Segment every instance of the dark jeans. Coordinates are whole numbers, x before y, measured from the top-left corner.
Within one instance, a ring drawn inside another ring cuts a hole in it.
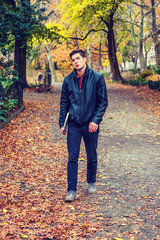
[[[80,150],[80,146],[82,137],[83,137],[85,145],[87,156],[87,182],[90,183],[94,183],[96,182],[97,162],[97,147],[98,139],[99,127],[96,132],[92,133],[91,134],[88,130],[88,126],[82,126],[76,125],[72,123],[69,123],[68,127],[67,144],[69,156],[67,172],[68,174],[68,191],[72,190],[76,191],[77,183],[78,163],[79,154]]]

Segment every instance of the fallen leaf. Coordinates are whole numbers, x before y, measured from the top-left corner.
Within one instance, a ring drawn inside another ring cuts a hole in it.
[[[21,238],[27,239],[28,237],[29,236],[24,234],[20,236],[22,237]]]

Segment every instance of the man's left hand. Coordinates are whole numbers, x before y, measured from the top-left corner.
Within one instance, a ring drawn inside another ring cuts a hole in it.
[[[89,127],[89,131],[90,133],[95,132],[97,131],[98,127],[99,126],[95,123],[94,122],[90,122]]]

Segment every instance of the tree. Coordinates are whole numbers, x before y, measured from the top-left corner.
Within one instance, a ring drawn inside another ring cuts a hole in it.
[[[157,65],[159,65],[160,67],[160,43],[158,37],[159,32],[158,31],[158,27],[156,21],[156,11],[155,0],[151,0],[151,5],[152,21],[152,37],[154,45],[155,52],[156,64]]]
[[[150,42],[153,42],[155,51],[156,65],[160,65],[160,45],[158,36],[160,33],[157,23],[156,12],[158,9],[159,2],[155,3],[155,0],[148,1],[140,0],[140,2],[133,2],[134,5],[130,4],[128,6],[128,12],[129,18],[131,25],[131,31],[133,40],[135,47],[135,60],[139,55],[140,65],[141,71],[145,70],[146,68],[147,59],[144,56],[144,50],[147,57],[147,50],[152,43]],[[138,28],[137,32],[134,27]],[[136,65],[136,61],[135,62],[135,67]]]
[[[45,44],[45,48],[47,52],[47,56],[50,68],[51,72],[52,80],[54,80],[55,83],[57,80],[56,73],[55,72],[54,63],[53,63],[49,48],[47,44]]]
[[[69,54],[71,50],[70,49],[64,41],[63,43],[56,46],[55,47],[53,51],[51,53],[52,58],[54,59],[56,63],[58,68],[61,72],[64,78],[66,70],[68,71],[69,69],[69,72],[72,68],[71,59],[70,61]]]
[[[135,26],[137,26],[136,22],[137,14],[135,13],[133,11],[133,4],[127,4],[127,10],[129,21],[131,24],[129,26],[131,33],[133,41],[134,47],[134,68],[138,67],[137,66],[138,54],[138,46],[135,30]],[[131,13],[133,12],[133,14]],[[133,16],[134,14],[134,18]]]
[[[139,39],[140,37],[139,42],[139,56],[140,64],[140,68],[142,72],[146,70],[146,61],[144,55],[143,48],[144,50],[144,13],[143,8],[144,0],[140,0],[141,5],[140,6],[140,31],[139,35],[140,35]]]
[[[116,53],[117,52],[115,39],[114,32],[114,16],[119,6],[123,0],[110,1],[104,0],[99,1],[97,0],[94,1],[90,0],[88,1],[84,0],[80,1],[70,0],[62,0],[60,6],[62,10],[63,15],[62,16],[62,22],[64,22],[67,29],[68,30],[70,24],[73,28],[77,27],[81,28],[81,32],[86,33],[86,34],[84,38],[71,37],[79,40],[83,40],[92,32],[98,31],[102,31],[106,33],[107,42],[108,46],[108,54],[113,80],[118,81],[123,81],[123,79],[120,73]],[[85,29],[88,24],[90,29],[87,33]]]
[[[15,46],[14,57],[14,65],[15,73],[18,76],[23,88],[28,86],[26,79],[26,65],[27,45],[29,41],[31,41],[33,34],[38,38],[58,38],[58,35],[52,31],[51,35],[49,28],[48,30],[42,22],[48,18],[44,15],[45,9],[43,5],[44,0],[41,1],[41,8],[38,0],[32,2],[29,0],[18,0],[20,1],[12,0],[2,0],[0,7],[0,13],[3,20],[0,25],[0,29],[2,33],[2,36],[4,44],[3,48],[5,48],[6,43],[9,35],[13,35],[15,40],[14,41]]]

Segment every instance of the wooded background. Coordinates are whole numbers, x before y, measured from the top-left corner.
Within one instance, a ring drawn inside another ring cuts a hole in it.
[[[33,79],[37,83],[38,76],[38,72],[42,72],[45,86],[53,84],[56,81],[62,81],[64,76],[72,69],[69,53],[74,49],[81,48],[87,50],[88,56],[88,63],[90,67],[103,74],[107,77],[109,73],[112,80],[126,83],[128,78],[133,79],[136,74],[142,74],[141,79],[148,77],[152,80],[159,81],[160,65],[160,24],[160,9],[158,0],[139,0],[135,1],[109,0],[57,0],[53,1],[45,0],[1,0],[0,7],[0,93],[0,112],[1,120],[5,120],[5,114],[11,109],[16,106],[20,107],[23,103],[23,89],[29,86],[30,82],[29,79]],[[132,63],[131,76],[127,73],[125,76],[124,70],[128,70],[128,63]]]

